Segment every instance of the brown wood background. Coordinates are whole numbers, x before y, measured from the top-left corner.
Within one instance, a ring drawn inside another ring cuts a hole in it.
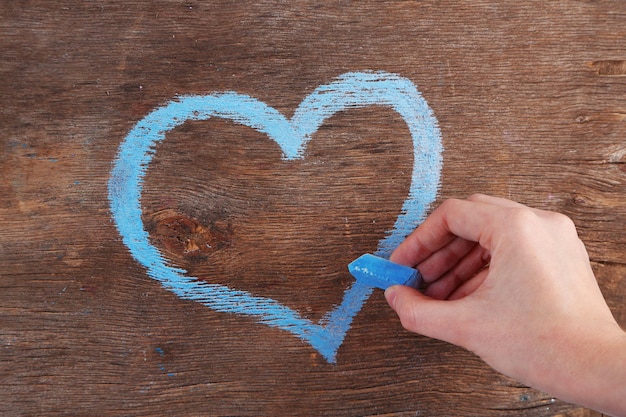
[[[404,332],[379,290],[366,302],[339,350],[336,365],[330,365],[309,346],[288,333],[257,324],[251,319],[219,313],[166,292],[130,255],[111,220],[106,184],[118,146],[137,120],[177,95],[232,90],[254,96],[290,116],[304,96],[346,71],[386,70],[413,80],[439,120],[445,150],[439,200],[482,191],[572,215],[588,248],[600,285],[617,319],[626,326],[626,4],[622,1],[322,1],[85,1],[37,0],[0,3],[0,412],[1,416],[116,415],[241,416],[306,415],[367,416],[595,416],[600,414],[562,402],[495,373],[476,357],[460,348]],[[380,235],[392,225],[407,189],[411,146],[406,126],[394,112],[376,107],[337,114],[314,136],[302,161],[282,162],[276,146],[256,131],[223,121],[189,122],[167,135],[148,170],[143,197],[144,219],[153,240],[171,261],[210,281],[227,284],[279,300],[316,320],[338,300],[350,279],[344,266],[361,253],[374,250]],[[194,250],[209,240],[221,244],[219,251]]]

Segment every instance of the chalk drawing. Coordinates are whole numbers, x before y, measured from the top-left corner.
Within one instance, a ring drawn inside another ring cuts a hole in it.
[[[342,302],[332,308],[317,324],[303,317],[296,311],[274,300],[222,285],[208,283],[187,275],[185,270],[169,265],[156,247],[151,244],[141,218],[141,195],[145,173],[155,153],[155,145],[164,139],[168,132],[189,120],[206,120],[212,117],[227,119],[262,132],[279,145],[285,160],[303,159],[307,143],[327,118],[339,112],[375,105],[391,108],[401,116],[409,129],[413,145],[413,164],[410,189],[392,229],[386,233],[379,243],[376,254],[385,258],[424,217],[428,207],[435,199],[439,185],[442,157],[441,135],[434,115],[413,83],[405,78],[388,72],[351,72],[342,75],[333,81],[317,88],[301,102],[291,119],[252,97],[234,92],[179,96],[165,105],[155,109],[133,127],[120,145],[108,185],[112,215],[125,244],[134,258],[147,269],[148,275],[181,298],[198,302],[216,311],[254,317],[260,323],[287,331],[308,343],[330,363],[335,363],[337,353],[354,318],[374,289],[356,281],[345,290]]]

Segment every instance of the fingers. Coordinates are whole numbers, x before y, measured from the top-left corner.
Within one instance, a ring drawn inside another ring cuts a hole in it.
[[[431,282],[439,278],[451,269],[473,249],[477,244],[474,242],[459,238],[454,238],[449,244],[437,251],[420,263],[415,266],[420,272],[426,282]]]
[[[556,212],[543,210],[529,207],[517,202],[503,198],[490,196],[482,194],[475,194],[466,199],[470,201],[484,203],[505,208],[518,208],[532,211],[533,212],[540,217],[547,218],[562,217],[566,217]]]
[[[463,329],[469,327],[464,325],[464,315],[460,312],[462,307],[462,300],[454,302],[435,300],[422,294],[413,288],[402,286],[392,286],[385,291],[385,296],[389,304],[398,315],[402,324],[405,329],[428,337],[435,338],[460,345],[464,345],[464,339],[462,335]]]
[[[501,222],[506,221],[503,215],[504,209],[521,209],[526,207],[510,200],[475,193],[466,200],[448,200],[438,207],[392,254],[390,259],[394,262],[418,268],[428,286],[424,293],[435,299],[443,300],[451,297],[460,298],[460,294],[468,294],[468,290],[477,288],[467,283],[471,280],[474,285],[478,281],[473,279],[490,261],[491,233],[498,218]]]
[[[394,250],[390,257],[391,261],[399,264],[414,267],[429,257],[434,253],[455,240],[456,236],[452,233],[444,229],[437,229],[435,225],[431,226],[429,224],[435,222],[434,217],[437,213],[437,209],[413,232]]]
[[[392,254],[390,259],[394,262],[405,265],[413,266],[419,264],[436,252],[450,244],[458,237],[471,242],[478,242],[489,251],[490,243],[489,226],[498,212],[498,205],[490,202],[451,199],[444,202],[410,235],[404,240]],[[487,197],[474,196],[478,199],[487,199]]]
[[[441,300],[450,299],[453,294],[456,294],[456,298],[461,298],[459,290],[463,287],[488,265],[490,260],[490,253],[480,246],[476,244],[471,251],[467,254],[447,272],[426,287],[425,294],[433,298]]]
[[[514,201],[508,199],[481,194],[474,194],[466,199],[470,201],[484,203],[502,207],[517,208],[527,207]]]
[[[488,273],[488,269],[485,269],[480,272],[465,282],[460,286],[451,294],[446,298],[451,301],[461,299],[473,293],[480,287],[486,278]]]

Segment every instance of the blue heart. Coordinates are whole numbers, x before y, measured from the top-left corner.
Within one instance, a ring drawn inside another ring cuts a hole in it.
[[[171,130],[189,120],[206,120],[212,117],[227,119],[265,133],[279,145],[287,161],[302,158],[307,143],[327,118],[341,111],[375,105],[390,107],[401,116],[409,128],[413,143],[414,159],[410,189],[394,226],[379,243],[377,252],[378,256],[387,256],[424,217],[428,206],[434,201],[439,186],[442,146],[437,122],[426,102],[412,82],[405,78],[386,72],[355,72],[344,74],[330,83],[319,87],[303,100],[290,120],[271,107],[249,96],[231,92],[218,93],[200,96],[182,96],[154,110],[136,124],[121,143],[108,185],[112,215],[125,244],[134,258],[147,269],[148,274],[181,298],[199,302],[216,311],[256,317],[259,323],[285,330],[307,342],[324,356],[328,362],[333,363],[352,321],[372,292],[372,288],[356,282],[346,289],[341,304],[332,308],[318,324],[303,317],[296,311],[274,300],[217,284],[211,284],[186,275],[186,270],[169,266],[158,249],[151,244],[141,218],[141,193],[145,174],[155,152],[154,147]]]

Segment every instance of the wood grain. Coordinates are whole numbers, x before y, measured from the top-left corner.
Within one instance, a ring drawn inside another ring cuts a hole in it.
[[[419,415],[510,416],[596,416],[600,414],[565,403],[495,373],[472,354],[451,345],[404,332],[379,292],[375,292],[355,319],[334,364],[328,364],[313,348],[286,332],[256,324],[252,319],[215,312],[167,292],[131,257],[112,222],[106,185],[118,146],[137,120],[177,95],[235,91],[258,98],[288,116],[313,89],[348,71],[382,70],[400,74],[416,84],[438,119],[444,146],[442,180],[437,202],[482,191],[571,215],[587,245],[599,283],[618,321],[626,327],[626,76],[626,2],[616,1],[510,2],[391,1],[245,2],[115,1],[81,2],[35,0],[0,4],[0,260],[0,414],[8,416],[115,415],[245,416],[274,415],[400,416]],[[372,251],[395,220],[407,190],[412,161],[410,137],[399,116],[386,108],[374,107],[336,114],[316,133],[301,161],[282,161],[276,145],[256,131],[221,120],[184,123],[159,144],[145,179],[142,215],[152,241],[170,261],[207,281],[234,286],[278,300],[316,321],[338,300],[351,280],[344,266],[363,252]]]

